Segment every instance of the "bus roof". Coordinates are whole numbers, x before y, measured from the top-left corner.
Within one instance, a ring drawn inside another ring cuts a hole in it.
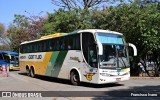
[[[4,53],[12,55],[17,55],[18,53],[17,52],[7,51],[0,50],[0,53]]]
[[[87,30],[82,30],[78,31],[78,33],[85,32],[96,33],[97,32],[108,33],[120,35],[124,35],[121,33],[117,32],[108,30],[96,29],[85,29]]]
[[[45,36],[43,36],[39,39],[31,41],[27,41],[20,43],[23,44],[34,42],[48,39],[58,37],[64,36],[68,35],[75,34],[83,32],[87,32],[94,33],[98,32],[107,33],[120,35],[124,35],[123,34],[118,32],[106,30],[98,29],[88,29],[84,30],[80,30],[67,33],[57,33]]]

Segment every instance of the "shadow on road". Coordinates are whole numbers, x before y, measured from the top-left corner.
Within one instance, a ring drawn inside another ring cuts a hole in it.
[[[72,85],[70,81],[71,80],[62,79],[51,77],[46,76],[36,75],[36,77],[34,78],[39,79],[45,81],[59,83],[61,84]],[[86,87],[97,88],[103,88],[107,87],[105,88],[110,87],[114,87],[123,86],[123,84],[115,83],[101,84],[97,85],[97,84],[86,83],[82,82],[80,86]],[[27,74],[25,73],[19,73],[17,74],[27,76]]]
[[[13,70],[11,69],[8,71],[13,72],[18,72],[20,70]]]
[[[130,99],[131,100],[140,100],[138,99],[145,100],[160,100],[160,85],[156,86],[146,86],[140,87],[138,86],[130,88],[131,89],[127,89],[113,90],[104,92],[100,91],[98,92],[101,92],[102,95],[94,96],[95,98],[92,99],[94,100],[98,100],[111,99],[126,100]]]

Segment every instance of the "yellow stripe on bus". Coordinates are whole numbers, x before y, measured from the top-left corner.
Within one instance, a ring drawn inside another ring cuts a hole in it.
[[[45,75],[46,71],[47,71],[47,67],[51,57],[52,53],[53,52],[47,52],[45,55],[45,56],[42,62],[28,61],[21,61],[21,66],[25,66],[28,65],[30,69],[31,66],[33,66],[35,70],[34,69],[35,73],[35,74],[44,75]],[[21,71],[22,69],[25,73],[26,68],[25,70],[26,67],[21,67]]]
[[[40,37],[43,38],[55,37],[59,37],[63,34],[65,33],[56,33],[54,34],[49,35]]]

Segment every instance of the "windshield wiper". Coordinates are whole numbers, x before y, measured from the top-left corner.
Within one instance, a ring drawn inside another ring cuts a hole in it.
[[[126,69],[126,65],[122,57],[118,57],[121,58],[122,61],[124,66],[125,66]]]

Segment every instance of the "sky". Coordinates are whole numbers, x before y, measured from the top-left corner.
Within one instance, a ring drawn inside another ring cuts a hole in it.
[[[53,13],[55,9],[56,11],[58,8],[54,6],[51,2],[51,0],[0,0],[0,23],[3,23],[6,28],[8,27],[10,23],[12,23],[14,18],[14,14],[20,14],[28,16],[38,15],[42,16],[46,16],[47,14],[47,12]],[[40,12],[43,11],[42,13]]]
[[[19,14],[28,16],[29,17],[34,15],[37,16],[47,16],[47,12],[52,13],[55,11],[53,10],[58,10],[58,7],[51,3],[52,0],[0,0],[0,23],[4,24],[5,28],[7,28],[12,22],[13,24],[14,16],[15,14]],[[41,12],[43,13],[40,13]]]

